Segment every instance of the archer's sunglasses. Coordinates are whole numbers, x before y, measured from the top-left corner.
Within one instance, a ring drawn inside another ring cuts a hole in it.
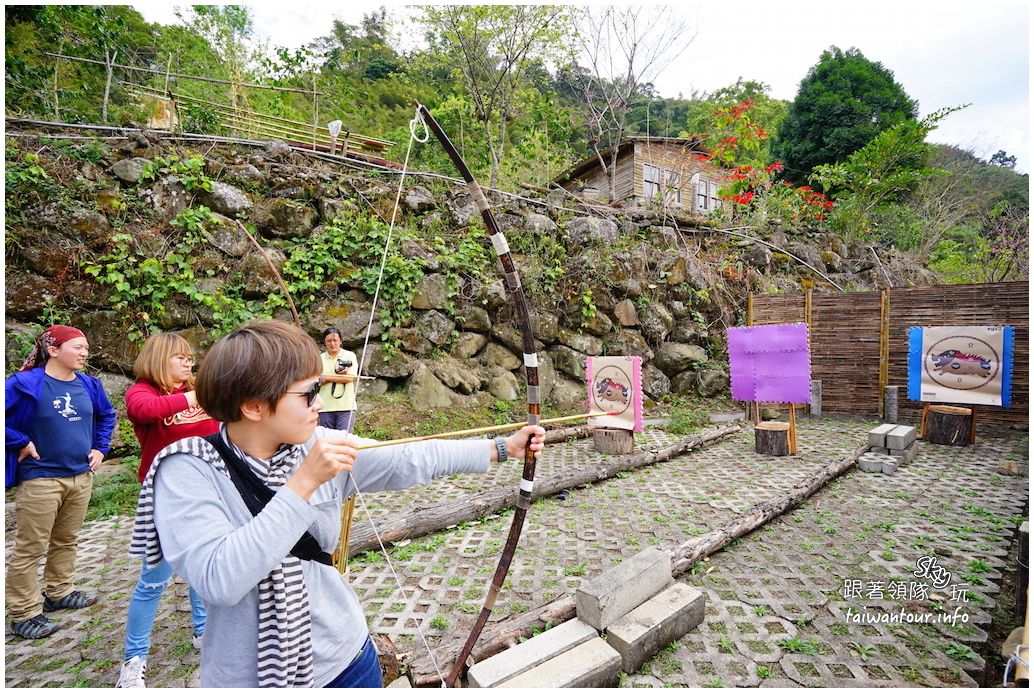
[[[284,394],[295,394],[307,397],[306,398],[306,403],[308,407],[312,406],[321,389],[321,384],[319,380],[316,380],[305,392],[289,391]]]

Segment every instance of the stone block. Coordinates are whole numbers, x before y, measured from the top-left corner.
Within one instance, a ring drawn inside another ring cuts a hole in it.
[[[891,449],[902,450],[906,448],[916,440],[917,434],[915,427],[901,425],[896,427],[886,435],[886,446]]]
[[[621,655],[601,638],[597,637],[559,655],[528,671],[501,683],[498,687],[511,688],[606,688],[615,686],[622,667]]]
[[[576,618],[557,626],[470,667],[467,678],[471,686],[485,688],[495,687],[507,680],[523,673],[583,643],[599,637],[599,632],[591,626]]]
[[[909,464],[918,452],[918,447],[914,442],[902,450],[890,449],[889,454],[899,461],[899,464]]]
[[[675,584],[630,612],[607,628],[607,643],[621,655],[623,670],[628,674],[638,670],[644,662],[651,658],[664,647],[683,636],[702,622],[704,616],[705,598],[701,591],[681,583]]]
[[[412,688],[412,684],[407,676],[400,676],[385,687],[388,688]]]
[[[890,449],[886,447],[870,447],[869,451],[875,454],[890,455]]]
[[[576,592],[576,609],[577,617],[600,631],[605,630],[609,625],[652,597],[673,582],[671,571],[671,558],[669,553],[654,547],[649,547],[583,585]]]
[[[886,444],[886,435],[896,427],[894,424],[884,424],[868,432],[869,445],[873,447],[884,447]]]
[[[858,465],[861,470],[865,472],[882,472],[882,462],[867,453],[858,458]]]
[[[882,473],[887,474],[891,474],[895,472],[899,466],[897,462],[891,462],[886,460],[882,462],[881,469]]]

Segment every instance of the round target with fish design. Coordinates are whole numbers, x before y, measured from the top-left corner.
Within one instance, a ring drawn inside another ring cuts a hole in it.
[[[594,408],[615,415],[621,415],[630,408],[633,400],[632,393],[631,379],[627,373],[614,366],[604,366],[594,376],[591,389]]]
[[[932,381],[944,387],[959,390],[970,390],[982,387],[995,378],[998,374],[1001,362],[1001,356],[991,344],[978,338],[970,336],[955,336],[941,339],[929,346],[923,355],[923,367],[926,374]]]

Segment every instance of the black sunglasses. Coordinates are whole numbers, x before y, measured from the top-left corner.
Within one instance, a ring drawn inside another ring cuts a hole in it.
[[[284,394],[295,394],[307,397],[306,398],[307,406],[311,407],[319,394],[321,387],[321,382],[317,379],[305,392],[288,391]]]

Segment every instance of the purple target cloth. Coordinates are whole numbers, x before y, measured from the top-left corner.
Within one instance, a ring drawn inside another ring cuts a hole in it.
[[[810,403],[810,351],[807,325],[803,323],[728,328],[727,332],[732,398],[739,401],[777,402],[786,403]]]

